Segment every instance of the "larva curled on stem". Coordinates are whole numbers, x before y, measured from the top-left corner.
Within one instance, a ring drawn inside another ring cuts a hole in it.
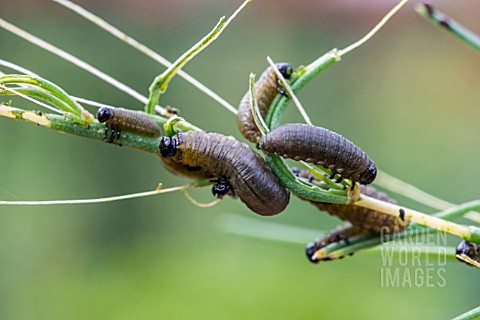
[[[388,234],[401,232],[407,228],[410,222],[407,218],[398,217],[394,217],[378,211],[354,205],[349,205],[325,203],[309,201],[314,205],[321,210],[339,217],[340,219],[349,221],[349,224],[342,227],[307,245],[306,250],[307,257],[313,262],[318,262],[318,260],[313,258],[315,252],[331,243],[343,240],[348,242],[348,238],[369,232],[381,234]],[[386,202],[396,204],[397,202],[386,194],[370,186],[360,186],[360,190],[361,194]],[[331,260],[328,257],[323,260]]]
[[[202,167],[196,166],[191,166],[178,162],[177,162],[170,158],[166,158],[160,157],[160,160],[166,169],[171,173],[175,175],[184,177],[195,180],[201,180],[214,178],[214,175],[205,171]]]
[[[111,143],[113,143],[115,139],[118,141],[121,135],[121,131],[125,130],[155,137],[160,136],[161,132],[160,128],[156,122],[143,112],[120,108],[101,107],[97,113],[97,118],[100,123],[105,123],[105,137],[104,141]],[[111,131],[110,137],[108,135],[109,131]]]
[[[337,172],[344,178],[366,185],[372,183],[376,176],[377,170],[374,162],[357,146],[352,142],[337,133],[324,128],[306,124],[288,123],[277,127],[264,136],[260,145],[260,149],[268,154],[273,154],[299,161],[301,160],[320,165],[332,170],[332,179]]]
[[[248,145],[242,143],[230,136],[226,136],[216,133],[190,131],[170,137],[162,137],[159,145],[160,155],[164,158],[171,159],[184,165],[199,167],[218,178],[218,182],[213,188],[213,193],[219,197],[226,195],[237,196],[254,212],[266,216],[278,214],[285,209],[289,202],[290,194],[281,184],[261,156],[250,149]]]
[[[272,67],[268,67],[261,75],[256,82],[255,85],[254,95],[260,112],[263,118],[265,118],[269,108],[275,97],[278,93],[285,94],[281,89],[279,84],[277,75]],[[247,91],[240,102],[237,115],[237,125],[244,138],[256,144],[261,137],[261,133],[257,127],[252,114],[250,102],[250,92]],[[293,72],[292,66],[288,63],[277,63],[276,66],[285,79],[289,79]]]

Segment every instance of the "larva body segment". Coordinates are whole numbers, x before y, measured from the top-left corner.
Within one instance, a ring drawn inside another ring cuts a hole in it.
[[[281,184],[261,156],[254,152],[244,143],[239,142],[234,137],[214,133],[188,131],[171,137],[162,137],[160,144],[160,150],[161,156],[192,167],[200,167],[207,172],[227,180],[232,189],[230,194],[236,195],[253,211],[259,214],[268,216],[277,214],[285,209],[289,201],[289,192]]]
[[[265,118],[269,108],[275,97],[279,92],[278,78],[273,68],[269,66],[261,75],[256,82],[255,85],[254,95],[256,99],[259,110],[263,118]],[[261,136],[261,134],[254,121],[250,104],[250,92],[247,91],[240,102],[237,115],[237,125],[244,138],[256,144]],[[280,72],[281,72],[285,79],[289,79],[293,71],[293,69],[291,65],[287,63],[277,63],[276,65]]]
[[[98,110],[97,117],[98,121],[106,124],[105,131],[105,141],[112,143],[115,139],[119,140],[122,131],[124,130],[138,133],[153,137],[160,136],[161,132],[160,128],[156,122],[152,120],[149,116],[141,112],[127,109],[103,107]],[[110,137],[108,137],[108,131],[112,131]]]
[[[160,157],[160,160],[166,169],[171,173],[175,175],[197,180],[209,179],[214,178],[213,174],[207,172],[201,167],[195,166],[197,167],[187,165],[177,162],[170,158],[166,158]]]
[[[476,266],[480,265],[480,244],[478,244],[466,241],[467,240],[462,240],[456,248],[456,255],[457,259],[467,264],[474,266]],[[465,257],[467,258],[469,259],[465,259]]]
[[[349,221],[359,232],[353,234],[351,229],[345,226],[343,227],[347,232],[342,231],[344,238],[367,232],[381,233],[393,233],[402,231],[409,225],[409,221],[404,216],[402,220],[401,214],[397,217],[363,207],[352,205],[334,204],[318,202],[308,200],[321,210],[337,216],[343,220]],[[398,203],[386,194],[371,186],[366,186],[360,185],[360,192],[361,194],[383,201],[394,204]],[[297,177],[314,181],[320,181],[312,175],[309,170],[300,170],[296,169],[294,173]],[[329,234],[328,238],[333,238]],[[340,234],[337,231],[335,235]]]
[[[408,227],[410,221],[407,219],[402,220],[400,217],[394,217],[381,212],[358,206],[352,205],[333,204],[309,201],[314,205],[320,209],[349,222],[348,223],[333,230],[314,242],[307,244],[306,249],[306,255],[310,261],[316,263],[320,261],[332,260],[333,258],[328,256],[320,257],[315,257],[315,253],[322,248],[332,243],[343,241],[348,242],[349,238],[369,232],[387,234],[400,232],[404,230]],[[384,193],[377,190],[370,186],[360,186],[361,193],[370,197],[387,202],[396,204],[396,201]]]
[[[324,128],[306,124],[287,123],[279,126],[264,136],[260,146],[261,149],[268,154],[274,154],[286,158],[290,158],[298,161],[302,160],[308,162],[318,164],[330,169],[335,173],[340,174],[343,178],[350,179],[364,185],[369,184],[375,180],[377,170],[374,163],[360,148],[350,141],[339,134]]]
[[[366,233],[367,231],[359,227],[355,226],[348,222],[348,223],[337,227],[325,234],[314,242],[311,242],[307,244],[305,252],[308,258],[311,262],[316,263],[320,261],[327,261],[335,259],[329,256],[319,257],[314,257],[317,251],[325,247],[330,244],[334,243],[338,243],[344,241],[348,243],[348,239],[355,236]]]
[[[369,232],[380,233],[394,233],[402,231],[408,227],[410,221],[406,218],[403,220],[399,217],[395,217],[378,211],[354,205],[333,204],[327,203],[315,202],[311,201],[311,203],[320,209],[338,217],[343,220],[347,220],[353,225]],[[386,202],[396,204],[397,202],[386,194],[370,186],[360,186],[361,194]]]

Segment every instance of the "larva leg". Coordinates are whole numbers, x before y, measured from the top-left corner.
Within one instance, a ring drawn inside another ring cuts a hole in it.
[[[105,132],[104,140],[105,142],[109,142],[108,134],[109,132],[109,126],[107,125],[105,125],[104,134]]]
[[[117,125],[116,132],[116,137],[117,141],[119,141],[121,136],[121,130]]]
[[[226,195],[230,193],[232,188],[229,182],[228,181],[225,177],[218,177],[220,178],[216,179],[216,184],[212,186],[212,193],[215,197],[219,198],[223,198]]]
[[[114,142],[115,132],[116,132],[115,127],[113,124],[110,128],[110,136],[108,141],[109,143],[113,143]]]
[[[336,174],[335,170],[332,169],[331,172],[330,176],[327,178],[332,179],[334,178]]]
[[[276,85],[276,89],[278,93],[279,93],[287,98],[289,98],[289,96],[284,89],[283,89],[278,80],[277,79]]]
[[[305,253],[307,257],[311,262],[316,263],[320,261],[327,261],[333,259],[327,256],[320,259],[314,256],[317,251],[325,247],[330,244],[339,242],[344,241],[348,244],[348,239],[355,236],[368,232],[366,230],[348,223],[336,228],[331,231],[315,241],[307,244]]]

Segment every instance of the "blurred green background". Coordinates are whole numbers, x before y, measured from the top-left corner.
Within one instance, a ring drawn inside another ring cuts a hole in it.
[[[279,216],[264,218],[255,216],[239,201],[227,199],[209,210],[195,207],[178,192],[153,197],[106,204],[36,207],[0,206],[0,319],[310,319],[314,318],[397,319],[447,319],[479,305],[479,271],[451,261],[444,267],[446,287],[419,285],[381,288],[382,257],[377,254],[358,254],[351,259],[311,265],[304,256],[304,245],[250,239],[227,233],[217,221],[227,212],[250,218],[325,231],[339,224],[338,220],[293,197],[289,208]],[[330,128],[356,142],[375,160],[379,168],[455,204],[479,198],[480,76],[480,56],[464,44],[420,18],[409,4],[370,42],[344,57],[343,61],[324,72],[298,95],[316,124]],[[261,73],[266,67],[267,54],[277,61],[288,61],[297,66],[308,63],[334,47],[343,48],[361,37],[394,5],[396,1],[293,1],[253,0],[221,37],[184,69],[236,106],[247,87],[249,72]],[[160,182],[169,187],[187,182],[169,174],[153,155],[66,135],[0,117],[0,199],[8,200],[93,198],[151,190]],[[71,12],[50,1],[21,0],[0,2],[1,17],[55,44],[117,78],[146,95],[149,84],[163,68]],[[102,1],[78,2],[172,61],[210,30],[221,15],[230,15],[241,2],[237,1]],[[56,83],[71,94],[122,107],[142,109],[142,104],[72,65],[0,29],[0,57],[23,66]],[[175,78],[161,102],[179,108],[184,117],[204,129],[238,136],[234,116],[181,78]],[[442,9],[478,32],[479,1],[434,2]],[[398,195],[401,204],[429,212],[434,211]],[[191,192],[198,200],[211,201],[209,189]],[[287,113],[285,121],[302,121],[293,107]],[[30,105],[15,99],[17,107]],[[455,245],[460,240],[452,238],[448,245]]]

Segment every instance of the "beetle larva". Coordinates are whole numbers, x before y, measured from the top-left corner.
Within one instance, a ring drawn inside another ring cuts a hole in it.
[[[159,127],[156,122],[152,120],[149,116],[141,112],[127,109],[103,107],[98,110],[97,118],[100,123],[105,123],[105,137],[104,141],[111,143],[113,143],[115,139],[119,140],[122,130],[130,131],[150,136],[160,136],[161,132]],[[110,130],[111,132],[110,136],[107,135]]]
[[[337,216],[343,220],[346,220],[350,222],[356,227],[360,227],[364,232],[385,233],[393,233],[403,231],[409,224],[409,220],[405,217],[405,213],[403,209],[400,209],[400,213],[398,217],[396,217],[380,212],[366,208],[354,205],[335,204],[310,201],[312,204],[316,206],[321,210]],[[360,194],[368,196],[389,203],[396,204],[397,202],[386,194],[371,186],[366,186],[360,185]],[[295,176],[313,181],[320,181],[307,170],[300,170],[296,169],[294,172]]]
[[[215,195],[221,197],[226,194],[239,197],[251,210],[261,215],[275,215],[284,210],[289,201],[289,192],[281,184],[261,156],[254,152],[244,143],[239,142],[235,138],[215,133],[189,131],[185,133],[181,133],[171,137],[162,137],[159,148],[161,156],[194,167],[200,167],[204,170],[218,177],[219,181],[212,189]]]
[[[319,259],[314,256],[317,251],[326,246],[332,243],[337,243],[344,240],[347,244],[349,238],[365,233],[366,233],[365,229],[355,226],[350,223],[345,224],[337,227],[327,233],[320,238],[313,242],[308,243],[306,247],[305,252],[307,256],[310,261],[316,263],[320,261],[328,261],[334,258],[326,256]]]
[[[264,119],[267,114],[268,110],[278,92],[284,94],[279,87],[278,78],[273,68],[269,66],[261,75],[256,82],[255,85],[254,95],[257,101],[259,111]],[[244,138],[256,144],[261,136],[261,134],[255,123],[251,110],[250,101],[250,92],[247,91],[240,102],[237,115],[237,125]],[[291,65],[287,63],[277,63],[276,66],[285,79],[290,79],[293,69]]]
[[[313,262],[318,262],[317,260],[313,260],[312,256],[316,251],[329,244],[341,240],[346,240],[350,237],[369,232],[387,234],[400,232],[406,229],[410,222],[408,218],[395,217],[375,210],[353,205],[334,204],[309,201],[321,210],[325,211],[342,219],[350,222],[350,225],[343,226],[342,228],[330,233],[318,240],[307,245],[306,252],[308,258]],[[370,186],[360,186],[361,194],[386,202],[396,204],[395,200],[391,198],[386,194]]]
[[[310,201],[311,203],[320,209],[338,217],[343,220],[346,220],[350,222],[355,226],[360,227],[367,231],[377,233],[394,233],[402,231],[409,225],[409,219],[405,217],[403,221],[399,216],[394,216],[370,209],[354,205],[335,204]],[[370,186],[360,186],[360,190],[361,194],[389,203],[396,204],[397,202],[386,194]]]
[[[181,176],[195,180],[210,179],[215,176],[205,171],[202,167],[196,166],[191,166],[180,163],[175,161],[170,158],[166,158],[160,157],[160,160],[166,169],[171,173],[175,175]]]
[[[467,242],[466,240],[462,240],[456,249],[456,255],[457,259],[469,265],[474,266],[480,267],[480,244],[474,244],[476,243]]]
[[[324,128],[306,124],[287,123],[279,126],[264,136],[260,146],[261,149],[268,154],[274,154],[286,158],[290,158],[298,161],[300,160],[321,165],[332,170],[332,177],[337,173],[343,177],[365,185],[369,184],[374,181],[377,171],[374,162],[360,148],[350,141],[339,134]]]

